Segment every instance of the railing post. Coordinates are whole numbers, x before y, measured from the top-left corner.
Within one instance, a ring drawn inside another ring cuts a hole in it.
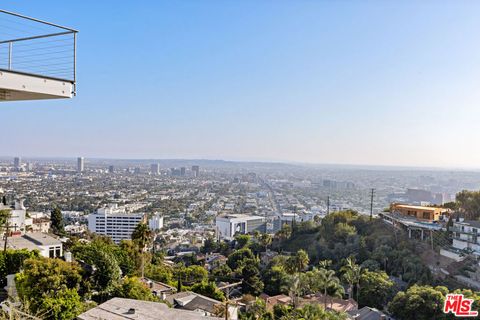
[[[8,64],[8,69],[11,70],[12,68],[12,54],[13,46],[13,42],[9,42],[9,47]]]
[[[76,32],[73,32],[73,76],[74,86],[74,90],[73,94],[76,95],[76,61],[77,60],[76,53],[76,44],[77,40],[76,36]]]

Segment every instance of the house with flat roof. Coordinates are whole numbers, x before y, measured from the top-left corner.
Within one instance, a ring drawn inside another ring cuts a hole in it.
[[[464,221],[463,219],[460,221],[453,221],[453,225],[450,229],[452,233],[453,238],[452,247],[459,250],[463,250],[467,249],[471,250],[473,254],[480,256],[480,221]]]
[[[230,240],[234,238],[235,234],[246,234],[254,232],[256,230],[261,231],[265,231],[265,218],[260,216],[241,214],[227,214],[229,215],[218,216],[216,219],[216,226],[219,238]]]
[[[440,207],[420,206],[404,204],[393,203],[390,208],[390,212],[406,216],[415,218],[419,220],[431,222],[436,221],[445,220],[443,219],[449,215],[449,209],[444,208]]]
[[[7,238],[7,248],[17,250],[22,249],[26,249],[30,251],[37,250],[39,251],[41,256],[48,258],[57,258],[63,256],[63,247],[62,242],[58,239],[46,233],[36,232],[38,233],[29,233],[22,235],[15,235]],[[0,241],[0,246],[3,248],[5,244],[5,240],[4,239]]]
[[[163,300],[165,300],[167,296],[173,294],[177,292],[177,289],[164,283],[157,281],[152,280],[144,277],[139,280],[146,285],[147,285],[151,292],[156,296]]]

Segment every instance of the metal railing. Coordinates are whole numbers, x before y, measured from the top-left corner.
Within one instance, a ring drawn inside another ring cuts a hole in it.
[[[78,31],[70,28],[3,10],[0,10],[0,69],[7,71],[61,80],[76,83],[76,44],[77,40],[76,36]]]

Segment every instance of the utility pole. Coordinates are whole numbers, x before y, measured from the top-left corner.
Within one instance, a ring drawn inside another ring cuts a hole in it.
[[[9,220],[7,217],[5,225],[4,246],[3,251],[6,252],[7,248],[8,235],[10,226],[9,225]]]
[[[330,198],[331,197],[327,196],[327,215],[329,215],[330,209]]]
[[[296,221],[296,216],[297,208],[295,205],[293,214],[292,227],[292,237],[295,231]]]
[[[431,246],[432,252],[434,250],[433,235],[433,231],[431,228],[430,232],[431,230],[430,234],[431,232],[430,236],[431,240]]]
[[[370,220],[374,219],[373,218],[373,202],[375,189],[373,187],[371,190],[371,196],[370,211]]]
[[[228,300],[228,296],[225,303],[225,320],[228,320],[228,314],[229,316],[228,307],[229,303]]]

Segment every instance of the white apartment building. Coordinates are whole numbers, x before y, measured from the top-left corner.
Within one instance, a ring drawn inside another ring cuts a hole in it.
[[[164,218],[160,213],[156,213],[149,219],[148,224],[150,229],[153,230],[159,230],[163,228],[164,222]]]
[[[216,217],[216,226],[218,233],[218,237],[223,239],[232,240],[236,233],[247,234],[257,230],[261,232],[265,232],[265,221],[264,217],[242,214],[231,214],[227,215],[221,216]]]
[[[137,225],[142,222],[148,223],[148,227],[152,230],[162,229],[164,220],[163,216],[158,213],[154,213],[152,217],[147,222],[147,214],[143,212],[131,212],[145,206],[144,204],[134,204],[122,206],[118,206],[117,204],[110,204],[102,208],[97,209],[97,211],[87,216],[89,231],[108,236],[116,243],[131,239],[131,235]]]
[[[480,221],[465,221],[454,221],[451,229],[453,232],[453,241],[452,246],[457,249],[461,250],[469,248],[473,251],[473,253],[480,256]]]
[[[146,222],[146,213],[131,213],[126,210],[125,207],[120,207],[116,204],[111,204],[105,207],[97,209],[97,211],[89,215],[88,216],[88,229],[92,232],[103,235],[109,236],[116,244],[124,240],[129,240],[136,226],[141,222]]]

